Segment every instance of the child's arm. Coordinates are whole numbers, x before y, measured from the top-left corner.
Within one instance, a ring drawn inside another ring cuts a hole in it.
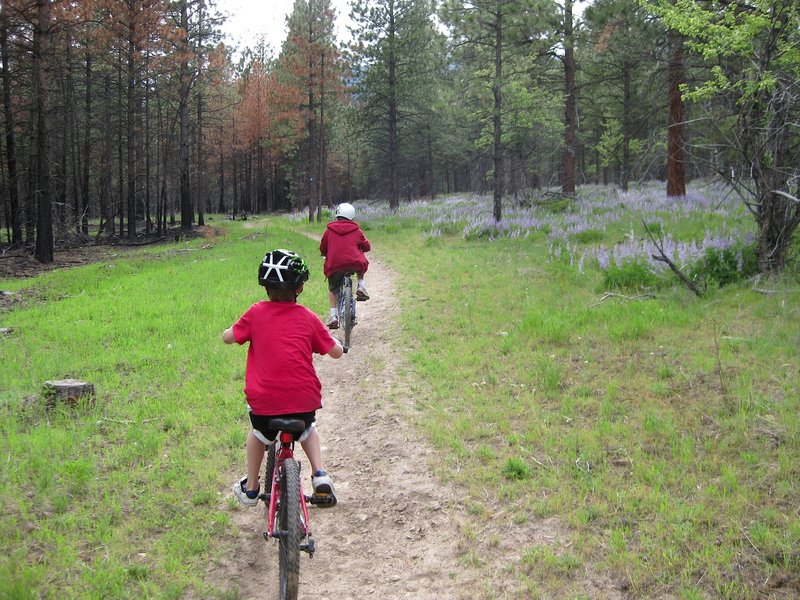
[[[320,242],[319,248],[321,256],[327,256],[327,251],[328,233],[327,228],[325,232],[324,232]]]
[[[235,342],[235,339],[233,331],[233,325],[225,330],[222,334],[222,339],[225,344],[231,344]]]
[[[362,231],[358,245],[359,249],[363,252],[369,252],[371,249],[371,244]]]
[[[328,352],[328,356],[332,357],[332,358],[336,359],[340,358],[343,354],[343,348],[340,342],[334,338],[335,342],[336,342],[333,348]]]

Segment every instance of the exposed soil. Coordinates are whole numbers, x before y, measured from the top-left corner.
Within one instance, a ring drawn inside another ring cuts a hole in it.
[[[11,253],[0,255],[0,279],[7,278],[19,278],[32,277],[47,271],[61,268],[78,266],[97,261],[106,260],[112,260],[131,248],[124,246],[98,245],[91,245],[70,249],[54,251],[54,262],[44,265],[27,253],[18,251]]]

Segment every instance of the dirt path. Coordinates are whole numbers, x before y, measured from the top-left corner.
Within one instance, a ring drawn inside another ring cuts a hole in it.
[[[460,539],[458,521],[461,512],[454,490],[444,489],[428,470],[432,451],[416,439],[407,419],[411,408],[401,375],[402,359],[389,342],[398,338],[394,274],[372,255],[367,280],[372,300],[358,304],[359,323],[354,330],[350,352],[337,361],[326,357],[316,357],[315,362],[323,387],[323,409],[318,412],[318,426],[322,438],[324,460],[336,486],[338,506],[328,509],[312,508],[310,517],[317,550],[313,560],[301,555],[301,598],[329,599],[390,598],[458,598],[475,597],[468,574],[458,560]],[[239,582],[239,598],[277,598],[277,545],[263,540],[265,507],[235,510],[232,518],[239,531],[235,552],[216,575]],[[308,460],[299,452],[303,466],[304,487],[310,486]]]

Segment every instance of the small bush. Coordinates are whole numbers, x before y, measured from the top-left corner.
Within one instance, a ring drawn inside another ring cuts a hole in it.
[[[568,212],[572,207],[573,201],[568,198],[561,198],[553,200],[543,200],[535,202],[536,206],[554,214],[560,214]]]
[[[702,258],[690,266],[690,275],[693,280],[704,281],[707,285],[715,284],[721,287],[755,275],[758,271],[756,249],[754,244],[744,246],[732,246],[724,249],[712,248],[707,248]]]
[[[603,273],[603,287],[606,289],[646,289],[657,287],[659,283],[659,278],[651,269],[649,265],[643,260],[635,260],[626,262],[619,266],[612,262]]]
[[[578,233],[574,236],[577,242],[585,244],[594,243],[599,243],[604,239],[605,235],[602,231],[595,229],[587,229],[589,230],[582,231]]]
[[[528,479],[531,474],[530,469],[526,463],[522,459],[516,458],[509,458],[506,462],[503,468],[503,475],[509,479],[520,480]]]
[[[646,223],[646,228],[654,237],[660,238],[664,236],[664,225],[660,222],[653,222],[649,223]]]

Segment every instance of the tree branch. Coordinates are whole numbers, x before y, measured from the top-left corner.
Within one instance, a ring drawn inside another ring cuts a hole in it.
[[[656,255],[654,253],[651,257],[655,260],[666,263],[670,268],[679,278],[696,296],[701,297],[702,293],[686,275],[682,273],[675,263],[667,256],[663,249],[663,243],[659,243],[655,238],[645,221],[642,220],[646,233],[660,254]]]
[[[772,190],[772,193],[779,195],[788,199],[796,203],[800,204],[800,198],[795,197],[788,193],[784,192],[780,190]]]

